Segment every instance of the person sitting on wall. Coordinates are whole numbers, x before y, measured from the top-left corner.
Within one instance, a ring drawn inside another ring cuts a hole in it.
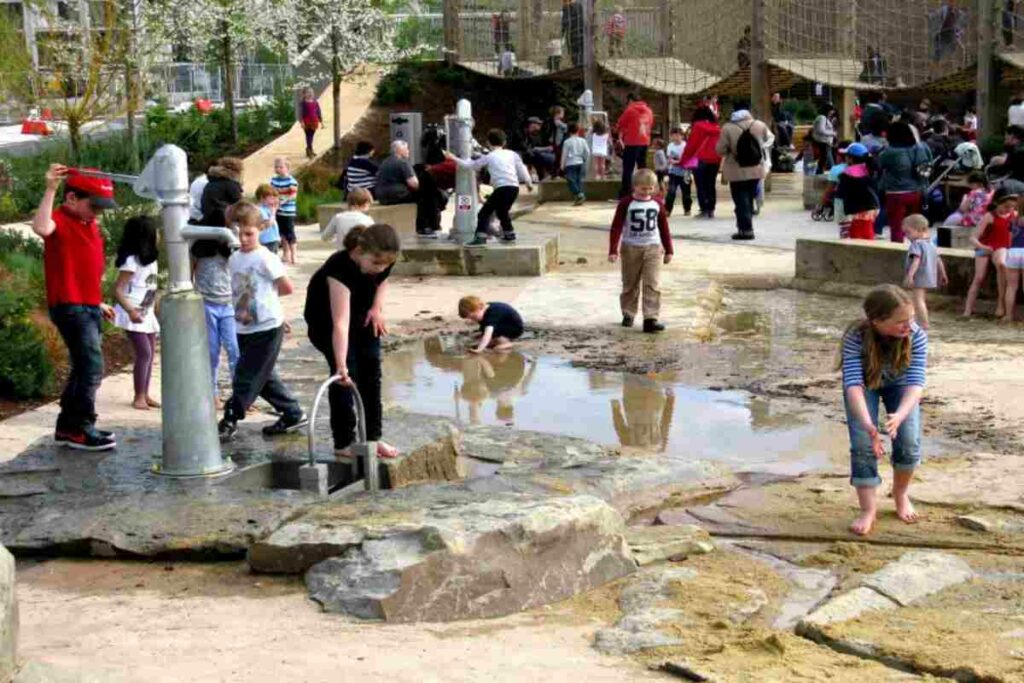
[[[519,134],[515,136],[510,149],[519,153],[527,167],[533,168],[539,181],[543,180],[546,175],[554,175],[556,167],[556,160],[554,148],[543,139],[542,128],[543,123],[539,117],[528,117],[525,129]]]

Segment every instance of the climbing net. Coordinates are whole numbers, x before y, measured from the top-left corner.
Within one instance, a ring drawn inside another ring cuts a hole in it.
[[[594,17],[585,21],[585,0],[449,0],[447,8],[458,7],[457,51],[460,62],[471,69],[500,77],[523,78],[554,76],[582,67],[591,31],[595,59],[603,71],[656,92],[687,96],[714,94],[744,96],[749,94],[751,52],[760,28],[771,90],[784,90],[801,81],[839,88],[874,89],[926,88],[974,69],[977,51],[977,20],[971,0],[763,0],[760,16],[755,18],[751,0],[595,0]],[[1007,51],[1020,50],[1024,60],[1024,0],[1002,0],[993,22],[1005,27]],[[970,88],[970,77],[960,81]]]

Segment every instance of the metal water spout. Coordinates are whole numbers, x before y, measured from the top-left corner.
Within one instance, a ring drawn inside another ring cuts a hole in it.
[[[474,170],[457,167],[455,182],[455,196],[456,202],[454,222],[451,234],[452,240],[462,244],[471,239],[475,234],[478,211],[478,195],[476,174]],[[471,104],[468,100],[462,99],[457,102],[455,115],[446,116],[447,139],[450,152],[461,159],[469,160],[472,156],[474,123]]]

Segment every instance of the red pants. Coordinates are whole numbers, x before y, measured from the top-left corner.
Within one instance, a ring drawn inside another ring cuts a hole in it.
[[[922,208],[922,192],[906,192],[886,193],[885,202],[886,213],[892,242],[901,243],[905,240],[902,228],[903,221],[907,215],[920,213]]]
[[[855,219],[851,221],[849,232],[849,238],[853,239],[874,240],[875,236],[874,229],[874,219]]]

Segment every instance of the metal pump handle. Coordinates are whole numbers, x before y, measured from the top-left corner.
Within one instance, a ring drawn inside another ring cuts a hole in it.
[[[361,448],[365,450],[363,454],[366,460],[366,488],[370,491],[379,491],[379,479],[377,459],[376,444],[367,445],[366,440],[365,409],[361,396],[355,384],[351,382],[341,384],[352,392],[355,399],[356,415],[356,428],[357,440],[354,450],[354,455]],[[309,465],[315,465],[315,426],[320,404],[324,395],[332,384],[341,382],[341,375],[334,374],[319,386],[310,414],[308,429],[308,447]]]

